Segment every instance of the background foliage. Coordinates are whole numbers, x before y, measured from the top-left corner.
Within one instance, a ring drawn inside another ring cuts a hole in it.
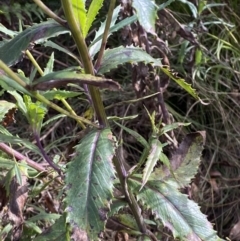
[[[68,89],[58,89],[66,84],[54,81],[49,91],[49,83],[51,72],[68,68],[72,74],[74,70],[81,80],[85,77],[81,60],[78,59],[78,50],[67,29],[62,26],[53,29],[51,21],[37,25],[27,33],[24,43],[14,49],[14,42],[6,42],[14,37],[17,41],[27,26],[46,20],[46,15],[35,3],[23,1],[10,1],[1,5],[1,35],[0,56],[25,83],[30,84],[34,80],[40,80],[43,96],[69,111],[71,117],[76,114],[80,118],[67,118],[64,113],[48,107],[40,101],[36,102],[32,90],[39,89],[39,85],[30,89],[24,89],[1,72],[2,100],[8,100],[8,105],[1,112],[1,153],[0,166],[2,171],[0,184],[1,206],[0,236],[2,240],[21,240],[68,240],[70,227],[65,223],[66,218],[73,225],[72,240],[85,240],[86,233],[76,228],[77,224],[91,232],[92,227],[101,223],[99,230],[92,232],[92,240],[102,229],[105,222],[108,229],[102,234],[101,239],[131,240],[139,235],[138,224],[126,207],[119,181],[113,182],[115,174],[111,163],[101,163],[101,159],[109,160],[115,153],[116,145],[121,147],[116,153],[123,158],[126,170],[133,173],[128,184],[132,194],[136,196],[141,206],[145,207],[143,217],[148,228],[158,239],[165,240],[183,238],[188,233],[187,240],[220,240],[212,230],[204,215],[198,212],[198,223],[182,216],[184,203],[187,203],[189,214],[200,210],[192,200],[198,203],[202,211],[223,239],[240,240],[238,211],[239,207],[239,106],[239,24],[240,6],[237,1],[181,1],[156,1],[156,6],[150,1],[135,0],[132,8],[123,0],[122,6],[114,10],[110,34],[107,43],[107,50],[102,60],[105,65],[99,64],[97,54],[101,45],[96,41],[102,38],[108,7],[107,1],[98,1],[97,7],[89,9],[91,0],[81,6],[84,10],[79,18],[80,25],[84,19],[86,23],[83,33],[97,72],[104,75],[104,83],[110,79],[121,85],[122,91],[101,90],[103,101],[112,132],[118,139],[117,145],[109,128],[103,131],[84,131],[82,126],[91,124],[96,125],[94,113],[87,93],[73,81]],[[67,206],[76,195],[84,199],[86,204],[92,200],[101,197],[95,211],[87,210],[80,212],[83,216],[79,219],[74,210],[84,208],[77,203]],[[86,162],[86,167],[93,176],[79,175],[81,180],[75,181],[74,170],[79,168],[78,155],[83,155],[94,162]],[[5,115],[15,108],[19,108],[15,115],[16,122],[5,127]],[[48,6],[60,16],[64,16],[61,6],[54,1],[45,1]],[[92,149],[94,153],[100,148],[110,151],[94,157],[82,154],[82,150]],[[199,165],[203,139],[201,130],[207,131],[206,141],[197,176],[190,182]],[[22,53],[27,47],[43,71],[39,71],[26,53]],[[112,200],[109,216],[114,216],[110,223],[106,221],[109,210],[109,201],[113,196],[118,198]],[[176,150],[180,143],[184,152],[178,162]],[[8,194],[19,192],[19,188],[23,188],[21,200]],[[66,183],[60,178],[69,161]],[[86,193],[78,192],[73,188],[79,188],[79,183],[83,183]],[[44,159],[53,159],[47,173]],[[19,213],[14,212],[13,201],[18,199]],[[174,202],[179,211],[167,214]],[[207,227],[205,231],[196,229],[199,222]],[[16,152],[13,159],[8,147],[12,147]],[[173,168],[163,168],[159,161],[170,167],[168,157]],[[157,202],[164,202],[154,206],[151,198],[155,197]],[[20,162],[16,161],[27,157],[31,160]],[[135,175],[136,170],[144,174],[140,177]],[[99,185],[103,188],[96,192],[95,187]],[[96,223],[91,222],[97,212]],[[109,142],[100,142],[103,136]],[[158,125],[163,128],[161,133],[158,132]],[[100,174],[105,184],[98,180]],[[99,11],[97,18],[90,18]],[[186,134],[197,131],[195,136]],[[33,47],[28,47],[31,42],[35,43]],[[23,97],[25,93],[32,98]],[[192,171],[186,173],[185,167]],[[72,188],[74,181],[78,186]],[[67,108],[66,99],[71,107]],[[141,11],[145,7],[149,11]],[[186,145],[189,141],[194,145]],[[64,210],[69,214],[65,217]],[[20,227],[20,231],[13,228]],[[160,90],[161,94],[155,95]],[[142,53],[142,47],[146,52]]]

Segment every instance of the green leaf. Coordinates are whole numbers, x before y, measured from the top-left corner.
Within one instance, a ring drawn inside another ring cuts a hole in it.
[[[63,215],[58,219],[57,219],[55,223],[49,228],[48,228],[46,232],[44,232],[40,235],[33,240],[35,241],[70,241],[70,237],[68,229],[66,225],[65,220],[66,219],[65,215]]]
[[[163,126],[160,131],[160,135],[164,134],[168,132],[178,128],[182,126],[187,126],[191,124],[192,123],[184,123],[177,122],[167,125]]]
[[[96,33],[94,39],[89,48],[89,53],[92,58],[94,57],[94,56],[100,49],[102,41],[102,38],[101,38],[103,35],[106,23],[106,19],[103,23],[101,23],[100,27]],[[110,29],[115,26],[115,23],[117,19],[119,12],[121,8],[120,5],[114,9],[113,14],[111,21],[110,28],[108,36],[109,37],[113,31],[113,30]]]
[[[0,122],[2,122],[5,117],[5,116],[11,109],[16,108],[16,104],[3,100],[0,100]]]
[[[12,95],[16,99],[18,108],[25,116],[27,112],[27,109],[22,97],[18,92],[14,91],[8,91],[8,93]]]
[[[61,70],[63,71],[59,71],[51,73],[50,73],[38,79],[30,86],[28,87],[34,90],[48,90],[52,88],[56,88],[65,86],[70,83],[75,84],[87,84],[102,88],[105,88],[113,90],[117,90],[121,89],[120,85],[116,82],[110,79],[103,78],[94,76],[89,74],[84,74],[77,70]]]
[[[1,226],[0,235],[0,240],[5,240],[5,236],[6,238],[8,234],[12,229],[13,228],[12,224],[8,223],[10,224],[7,224],[3,229]]]
[[[113,181],[115,177],[114,169],[112,163],[112,159],[115,152],[115,142],[110,129],[106,129],[102,130],[94,130],[87,134],[76,147],[76,155],[73,160],[69,163],[66,175],[67,195],[66,199],[67,207],[67,220],[71,225],[76,226],[87,233],[90,240],[97,240],[100,232],[103,231],[107,217],[110,201],[112,197]]]
[[[141,188],[147,183],[148,179],[152,172],[159,159],[160,155],[162,152],[163,146],[159,140],[157,139],[153,139],[151,142],[150,147],[151,145],[150,149],[146,164],[143,171],[142,184]]]
[[[0,32],[1,32],[11,37],[12,39],[16,34],[17,36],[18,32],[14,31],[11,30],[6,28],[6,27],[1,24],[0,25]]]
[[[176,0],[169,0],[163,3],[158,6],[158,11],[164,9],[165,8],[173,2]]]
[[[155,122],[156,113],[154,110],[152,114],[149,113],[148,109],[144,106],[145,109],[147,113],[151,123],[152,130],[154,135],[156,135],[158,131],[156,127]]]
[[[59,90],[49,90],[51,91],[47,91],[41,94],[43,95],[43,96],[49,100],[57,99],[58,100],[70,98],[78,96],[82,94],[83,93],[71,91]]]
[[[114,10],[112,19],[109,31],[111,33],[115,32],[124,27],[127,25],[129,25],[134,22],[138,20],[137,19],[136,15],[134,15],[130,17],[128,17],[121,21],[116,24],[114,24],[117,19],[119,11],[121,10],[120,6],[119,6],[114,9]],[[89,52],[91,56],[94,56],[96,52],[97,53],[100,48],[101,42],[99,43],[98,44],[97,50],[93,50],[95,49],[95,47],[92,46],[94,45],[99,41],[101,40],[103,35],[105,25],[105,21],[104,23],[102,23],[99,29],[96,33],[95,37],[93,41],[90,45]]]
[[[138,142],[144,146],[144,147],[149,148],[150,146],[147,141],[146,141],[144,137],[143,137],[138,133],[137,132],[130,129],[114,121],[114,123],[120,127],[134,137]]]
[[[40,133],[41,128],[44,117],[47,111],[46,107],[40,102],[38,100],[36,103],[32,102],[31,97],[24,95],[24,100],[27,110],[27,118],[29,123],[35,132]]]
[[[103,74],[110,71],[111,70],[118,67],[118,65],[121,65],[125,63],[130,63],[135,64],[139,62],[150,63],[152,63],[157,66],[161,66],[162,65],[160,59],[155,59],[152,57],[142,49],[138,47],[132,47],[134,46],[125,47],[121,46],[113,49],[107,49],[104,53],[103,59],[99,69],[98,72],[99,74]]]
[[[12,179],[15,177],[15,170],[14,165],[7,173],[4,179],[4,186],[6,190],[7,194],[8,197],[10,193],[10,187]]]
[[[68,33],[70,31],[64,27],[56,22],[52,21],[47,21],[40,24],[34,25],[33,26],[26,29],[15,37],[10,41],[5,44],[1,47],[0,48],[0,58],[3,62],[9,66],[16,64],[20,59],[23,54],[23,52],[27,49],[31,42],[32,43],[41,43],[47,39],[62,34]]]
[[[49,40],[50,41],[46,41],[44,44],[44,47],[50,47],[54,49],[58,49],[57,50],[62,52],[68,55],[74,59],[75,59],[78,64],[81,65],[81,61],[80,63],[78,56],[75,55],[66,48],[64,48],[53,42]]]
[[[102,6],[103,2],[103,0],[92,0],[91,3],[91,4],[88,10],[86,23],[84,28],[83,29],[83,36],[86,37],[91,26],[95,18],[99,11]]]
[[[218,237],[213,229],[211,223],[207,219],[205,215],[201,213],[200,209],[197,204],[187,198],[187,195],[180,193],[175,186],[167,182],[151,181],[148,182],[143,189],[139,192],[141,185],[141,180],[136,178],[128,180],[129,186],[133,192],[137,197],[154,215],[156,220],[160,220],[165,227],[172,231],[174,238],[179,238],[180,240],[197,241],[219,241],[223,240]]]
[[[24,146],[30,150],[36,153],[41,155],[38,148],[30,142],[21,138],[14,136],[10,136],[6,134],[0,134],[0,138],[1,142],[15,144],[20,144]]]
[[[186,186],[190,183],[192,178],[197,174],[198,168],[201,161],[201,157],[204,146],[205,140],[205,132],[197,132],[195,133],[191,133],[187,135],[181,143],[179,147],[176,151],[172,156],[170,162],[173,163],[180,163],[180,166],[174,171],[174,175],[177,180],[182,186]]]
[[[190,9],[192,13],[194,18],[197,18],[198,11],[195,5],[191,2],[187,0],[178,0],[178,1],[183,3],[187,5],[188,5],[188,6]]]
[[[191,95],[196,99],[197,99],[203,104],[205,104],[198,96],[195,89],[192,88],[190,84],[186,83],[184,79],[177,77],[176,74],[171,71],[168,67],[164,66],[162,66],[161,62],[159,59],[155,59],[152,57],[150,55],[140,48],[131,46],[125,48],[121,46],[120,47],[112,49],[107,49],[104,54],[102,62],[98,71],[99,74],[103,74],[110,71],[111,70],[118,67],[118,65],[120,65],[126,63],[130,63],[135,64],[139,62],[149,63],[153,64],[153,66],[159,67],[169,78],[173,80],[184,89]]]
[[[114,215],[120,211],[118,210],[120,210],[128,206],[128,204],[125,200],[117,199],[118,200],[114,200],[111,204],[111,207],[109,213],[108,212],[108,217],[110,217]]]
[[[54,64],[54,53],[53,51],[48,61],[46,68],[44,70],[44,75],[46,75],[52,72],[53,72]]]
[[[29,220],[25,220],[24,223],[25,226],[32,231],[33,231],[38,234],[39,234],[43,231],[41,229],[36,223],[28,221]]]
[[[40,211],[40,213],[32,217],[28,218],[28,221],[33,222],[45,221],[50,222],[50,221],[59,219],[61,216],[60,214],[52,213],[47,213],[44,211]]]
[[[132,215],[128,214],[118,214],[113,217],[114,222],[117,227],[117,230],[129,233],[135,233],[141,234],[138,230],[138,226],[136,222],[136,221]],[[130,232],[133,231],[135,232]]]
[[[179,187],[183,187],[189,184],[191,180],[196,174],[201,160],[201,156],[205,139],[205,132],[197,132],[195,133],[191,133],[187,135],[181,143],[178,148],[173,154],[170,160],[171,166],[171,170],[169,170],[169,167],[160,167],[155,169],[151,176],[151,179],[161,180],[165,178],[170,175],[173,170],[174,177],[171,180],[176,183],[176,180]]]
[[[157,9],[154,3],[154,1],[150,0],[133,0],[133,2],[132,4],[135,9],[136,10],[138,19],[143,28],[148,32],[155,33],[155,22],[157,18]]]
[[[47,121],[42,124],[42,127],[46,125],[47,125],[53,121],[60,119],[58,118],[63,118],[67,116],[63,114],[57,114],[59,115],[55,115],[51,118],[47,120],[45,120]]]
[[[85,4],[86,0],[71,0],[71,2],[73,9],[74,16],[76,20],[79,25],[79,26],[82,31],[83,34],[86,24],[87,17],[86,13]]]
[[[165,165],[166,165],[166,166],[169,170],[171,168],[170,163],[170,161],[166,155],[162,152],[161,151],[159,158],[161,162]],[[163,147],[168,144],[162,144]]]
[[[186,83],[186,81],[184,79],[177,77],[178,76],[169,69],[165,67],[161,67],[163,68],[160,68],[169,78],[173,80],[185,90],[192,96],[196,99],[197,99],[203,104],[207,104],[203,102],[199,97],[196,92],[196,90],[191,87],[191,84]]]
[[[13,160],[12,159],[8,159],[1,157],[0,158],[0,168],[3,169],[8,170],[14,167],[15,164]]]
[[[20,92],[31,96],[31,93],[25,89],[25,88],[20,85],[15,81],[7,76],[1,71],[0,72],[0,84],[3,89],[13,91],[18,91]],[[28,80],[22,76],[20,74],[19,77],[27,83],[28,83]]]
[[[14,170],[18,184],[21,186],[22,186],[22,174],[20,169],[17,163],[16,162],[15,160]]]

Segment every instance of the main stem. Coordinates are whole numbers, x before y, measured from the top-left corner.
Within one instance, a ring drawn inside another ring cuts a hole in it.
[[[70,0],[62,0],[62,5],[67,21],[76,44],[83,63],[84,69],[87,74],[95,75],[94,68],[90,57],[88,51],[88,49],[83,36],[80,25],[76,21],[72,7],[72,4]],[[118,154],[113,158],[113,162],[115,167],[122,187],[124,191],[125,196],[127,200],[141,232],[146,233],[146,227],[142,217],[140,209],[136,200],[132,193],[129,194],[127,184],[127,176],[125,168],[121,159]],[[97,118],[101,127],[107,127],[109,126],[107,118],[101,97],[100,93],[98,88],[92,86],[88,86],[92,101],[93,106],[95,110]],[[111,0],[109,8],[113,11],[116,2],[115,0]],[[108,13],[108,24],[112,16],[113,15]],[[107,30],[105,30],[103,35],[107,36]],[[101,55],[98,60],[101,61]],[[102,46],[106,45],[104,42]]]
[[[70,0],[62,0],[62,4],[66,18],[77,47],[82,60],[84,69],[86,74],[96,75],[95,74],[95,73],[93,65],[91,59],[89,55],[87,46],[81,30],[79,25],[76,21],[72,7],[72,4]],[[97,118],[101,127],[105,127],[109,126],[101,97],[100,92],[98,88],[92,86],[88,86],[89,91],[91,96],[93,106],[95,110]]]

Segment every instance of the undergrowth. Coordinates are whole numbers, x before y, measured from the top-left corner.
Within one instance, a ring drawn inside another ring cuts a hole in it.
[[[142,12],[140,0],[133,1],[133,6],[123,0],[119,9],[115,8],[110,26],[106,28],[105,16],[109,16],[108,6],[105,2],[96,19],[89,19],[93,26],[88,26],[84,16],[75,9],[74,16],[78,21],[74,23],[68,11],[77,1],[62,1],[62,10],[51,1],[48,5],[60,15],[50,15],[59,23],[46,21],[38,29],[47,27],[51,31],[31,33],[25,48],[17,46],[10,59],[5,47],[0,49],[0,59],[13,69],[15,74],[1,62],[1,73],[2,99],[9,101],[8,105],[2,102],[1,149],[1,210],[0,237],[4,240],[51,240],[56,237],[62,240],[95,240],[99,237],[103,240],[146,240],[222,240],[218,237],[240,240],[238,231],[239,183],[239,100],[239,6],[237,2],[201,1],[196,5],[189,1],[156,1],[155,7],[148,1],[148,11]],[[34,22],[45,19],[50,14],[33,3],[15,3],[10,7],[2,4],[1,10],[7,24],[15,26],[0,30],[4,33],[4,44]],[[13,200],[17,200],[15,194],[19,188],[26,188],[27,184],[29,189],[22,194],[22,201],[15,201],[21,213],[15,214]],[[106,40],[96,51],[91,45],[97,36]],[[208,218],[208,222],[192,200],[196,201]],[[199,223],[207,229],[205,233],[198,229]],[[11,117],[17,108],[16,124]],[[206,140],[202,157],[200,158],[205,136],[206,130]],[[217,232],[218,236],[212,231],[210,221]],[[16,18],[20,19],[17,25],[11,21]],[[110,32],[112,36],[103,33],[105,28]],[[87,2],[86,9],[90,9],[91,3]],[[177,207],[178,212],[173,211],[172,206]],[[65,34],[71,30],[71,37]],[[78,7],[84,9],[84,4]]]

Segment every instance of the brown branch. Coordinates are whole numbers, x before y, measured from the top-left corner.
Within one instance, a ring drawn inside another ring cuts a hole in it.
[[[27,164],[36,170],[40,172],[46,172],[46,169],[39,164],[35,162],[27,157],[23,155],[17,151],[13,149],[7,145],[3,143],[0,143],[0,150],[1,150],[6,153],[12,157],[16,158],[17,160],[21,161],[25,160]]]

